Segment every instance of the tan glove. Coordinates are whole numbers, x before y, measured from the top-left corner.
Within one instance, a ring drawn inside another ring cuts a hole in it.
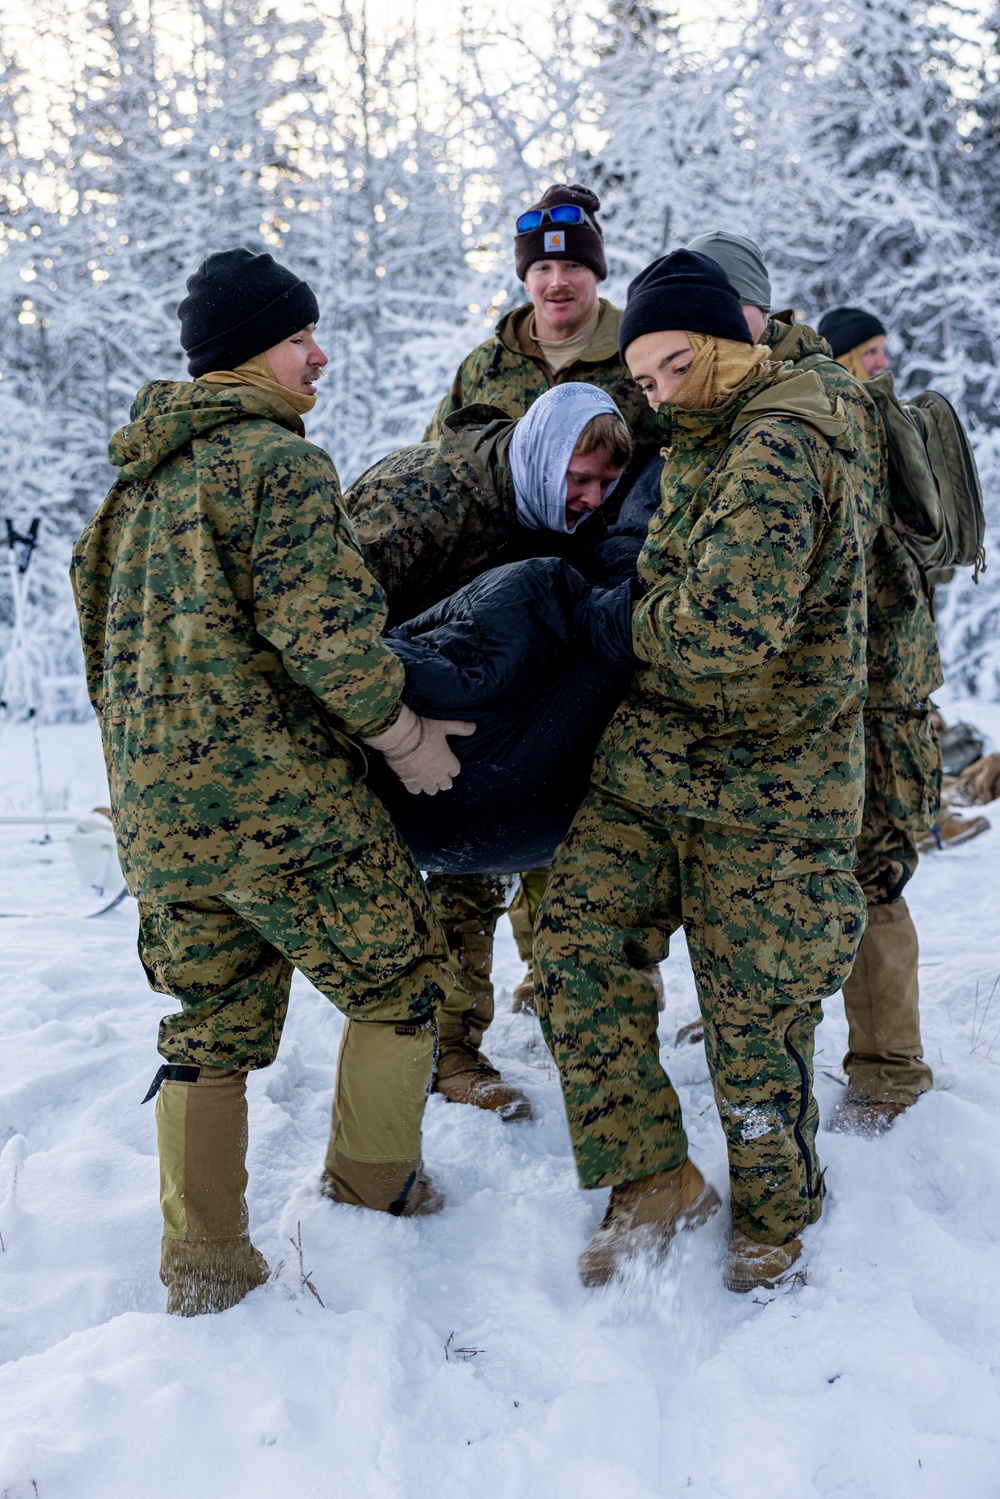
[[[398,719],[389,728],[374,736],[362,738],[364,743],[382,753],[388,766],[394,771],[410,793],[434,795],[440,790],[449,789],[462,767],[446,741],[449,734],[466,737],[476,732],[476,725],[465,721],[439,720],[419,717],[405,704]]]

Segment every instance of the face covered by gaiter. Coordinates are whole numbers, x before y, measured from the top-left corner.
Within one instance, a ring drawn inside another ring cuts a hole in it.
[[[597,387],[581,382],[566,382],[550,389],[537,399],[525,416],[516,423],[509,447],[509,458],[515,489],[517,519],[529,530],[545,529],[567,534],[590,517],[574,518],[574,525],[569,524],[566,511],[567,470],[581,433],[594,417],[605,412],[621,415],[610,395]],[[612,483],[605,497],[615,488]]]

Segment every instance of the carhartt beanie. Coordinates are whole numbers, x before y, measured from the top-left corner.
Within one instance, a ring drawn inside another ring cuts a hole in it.
[[[835,359],[874,338],[888,334],[886,328],[876,316],[861,309],[849,307],[840,307],[825,313],[817,325],[817,331],[829,344]]]
[[[620,321],[619,348],[623,361],[629,344],[645,334],[667,330],[695,332],[749,344],[753,342],[737,293],[722,267],[707,255],[681,249],[654,261],[635,277],[629,286],[627,302]]]
[[[588,266],[601,281],[608,275],[603,242],[603,233],[595,218],[600,208],[600,199],[590,189],[578,184],[551,186],[531,208],[537,209],[551,208],[559,204],[572,204],[584,210],[597,228],[584,221],[576,225],[555,223],[545,218],[538,228],[515,235],[515,259],[517,275],[523,281],[531,264],[542,259],[566,259]]]
[[[709,256],[724,269],[742,304],[758,307],[763,312],[770,312],[772,294],[768,272],[759,246],[750,238],[726,231],[715,231],[697,237],[688,243],[686,249]]]
[[[255,255],[245,247],[211,254],[187,281],[187,295],[176,311],[181,322],[181,344],[187,354],[189,372],[194,378],[214,370],[233,369],[319,319],[319,306],[310,287],[266,253]]]

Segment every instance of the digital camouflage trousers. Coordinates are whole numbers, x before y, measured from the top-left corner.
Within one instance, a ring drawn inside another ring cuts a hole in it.
[[[930,725],[929,713],[875,708],[864,712],[866,781],[862,831],[857,841],[857,875],[869,905],[887,905],[899,899],[918,862],[916,838],[936,821],[940,809],[941,757],[937,739]]]
[[[427,1026],[452,986],[445,940],[410,855],[393,835],[295,873],[256,875],[247,889],[163,905],[140,903],[139,954],[153,989],[177,998],[182,1008],[160,1022],[158,1050],[167,1063],[200,1065],[231,1070],[267,1067],[275,1060],[287,1009],[292,973],[296,967],[350,1019],[363,1022]]]
[[[541,982],[539,1009],[546,1038],[558,1065],[581,1186],[599,1187],[625,1183],[680,1164],[689,1151],[678,1098],[660,1062],[655,996],[639,971],[667,957],[670,935],[684,925],[703,1018],[707,1059],[728,1148],[734,1225],[761,1242],[783,1244],[820,1215],[824,1188],[815,1147],[818,1112],[812,1092],[813,1039],[823,1000],[838,989],[851,968],[864,927],[865,900],[853,874],[854,845],[772,841],[743,830],[684,819],[657,820],[646,811],[592,786],[557,856],[535,927],[535,959]]]

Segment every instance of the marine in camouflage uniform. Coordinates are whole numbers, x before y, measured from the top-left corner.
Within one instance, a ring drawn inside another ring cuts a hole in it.
[[[633,457],[611,501],[616,510],[638,474],[660,446],[653,413],[621,360],[617,340],[622,311],[604,298],[598,298],[599,315],[588,345],[566,364],[553,371],[532,331],[536,309],[530,300],[500,318],[493,333],[461,362],[448,393],[443,397],[425,433],[425,442],[447,440],[448,424],[462,408],[486,404],[519,419],[543,392],[562,382],[580,381],[598,386],[610,395],[627,423],[634,442]],[[469,951],[469,963],[462,961],[463,985],[469,998],[468,1009],[493,1013],[492,950],[496,922],[508,905],[509,891],[506,880],[488,876],[452,876],[436,873],[427,880],[434,905],[458,951]],[[519,234],[514,241],[521,278],[533,262],[542,258],[583,262],[602,280],[607,273],[596,215],[600,203],[587,189],[555,184],[533,207],[541,210],[565,203],[582,205],[590,213],[593,224],[570,225],[565,232],[565,250],[547,247],[544,230],[556,227],[548,222],[529,234]],[[449,1009],[466,1002],[456,990]],[[473,1004],[465,973],[479,994]],[[528,898],[522,886],[517,897],[523,905]]]
[[[544,1030],[559,1068],[581,1186],[612,1186],[611,1215],[580,1263],[585,1280],[603,1280],[615,1269],[600,1243],[623,1192],[684,1169],[688,1148],[676,1094],[659,1061],[656,1007],[638,970],[667,956],[671,932],[684,925],[705,1024],[707,1055],[729,1152],[734,1227],[755,1252],[790,1244],[785,1264],[798,1252],[797,1235],[820,1215],[824,1182],[815,1150],[817,1112],[811,1089],[813,1037],[822,999],[836,991],[849,973],[863,929],[865,902],[852,870],[862,810],[865,629],[863,538],[855,504],[853,456],[843,415],[827,400],[817,376],[758,364],[723,402],[697,411],[666,403],[658,409],[665,455],[661,494],[637,568],[647,591],[632,614],[632,643],[641,668],[598,748],[590,791],[559,851],[536,925],[535,950]],[[670,293],[672,268],[714,281],[703,258],[681,251],[644,272]]]
[[[865,510],[868,613],[867,698],[864,711],[866,783],[862,829],[858,839],[858,875],[868,906],[867,926],[855,966],[843,989],[849,1028],[849,1049],[843,1061],[850,1085],[832,1127],[878,1129],[932,1086],[933,1075],[923,1056],[919,1018],[918,939],[903,892],[918,863],[916,840],[938,817],[941,780],[941,753],[931,725],[931,694],[942,684],[943,676],[927,584],[891,523],[886,438],[876,404],[859,380],[831,358],[829,344],[808,326],[795,322],[793,312],[781,312],[771,319],[766,337],[773,356],[816,371],[830,395],[842,401],[858,456],[855,467]]]
[[[850,1048],[844,1062],[849,1088],[831,1123],[834,1128],[880,1129],[932,1084],[932,1072],[922,1057],[919,1015],[917,935],[902,892],[917,865],[917,837],[938,818],[941,775],[940,751],[930,723],[931,695],[943,680],[932,614],[930,587],[892,526],[885,431],[878,410],[863,383],[885,366],[886,328],[870,312],[847,308],[827,313],[820,322],[826,337],[797,322],[791,310],[769,317],[760,339],[776,357],[816,371],[833,399],[841,399],[857,453],[855,469],[865,524],[868,609],[868,695],[865,708],[866,788],[858,874],[868,905],[868,921],[855,968],[844,987]],[[753,331],[770,309],[771,284],[758,246],[743,237],[719,230],[690,243],[723,265],[742,301]]]
[[[400,1214],[436,1205],[420,1166],[420,1131],[434,1048],[433,1014],[452,985],[445,941],[411,858],[364,780],[365,758],[357,737],[377,735],[400,714],[404,669],[381,639],[387,610],[383,593],[363,564],[328,456],[306,440],[295,393],[243,383],[242,366],[219,383],[153,382],[137,394],[129,423],[110,441],[117,482],[74,548],[72,571],[91,699],[100,721],[122,868],[140,911],[139,953],[152,986],[181,1004],[160,1024],[157,1114],[164,1230],[161,1275],[168,1287],[168,1310],[189,1314],[229,1306],[266,1277],[267,1267],[247,1235],[245,1077],[276,1057],[295,966],[347,1015],[325,1177],[331,1196]],[[187,307],[214,291],[218,311],[270,348],[316,305],[307,287],[267,257],[234,250],[211,258],[190,281]]]

